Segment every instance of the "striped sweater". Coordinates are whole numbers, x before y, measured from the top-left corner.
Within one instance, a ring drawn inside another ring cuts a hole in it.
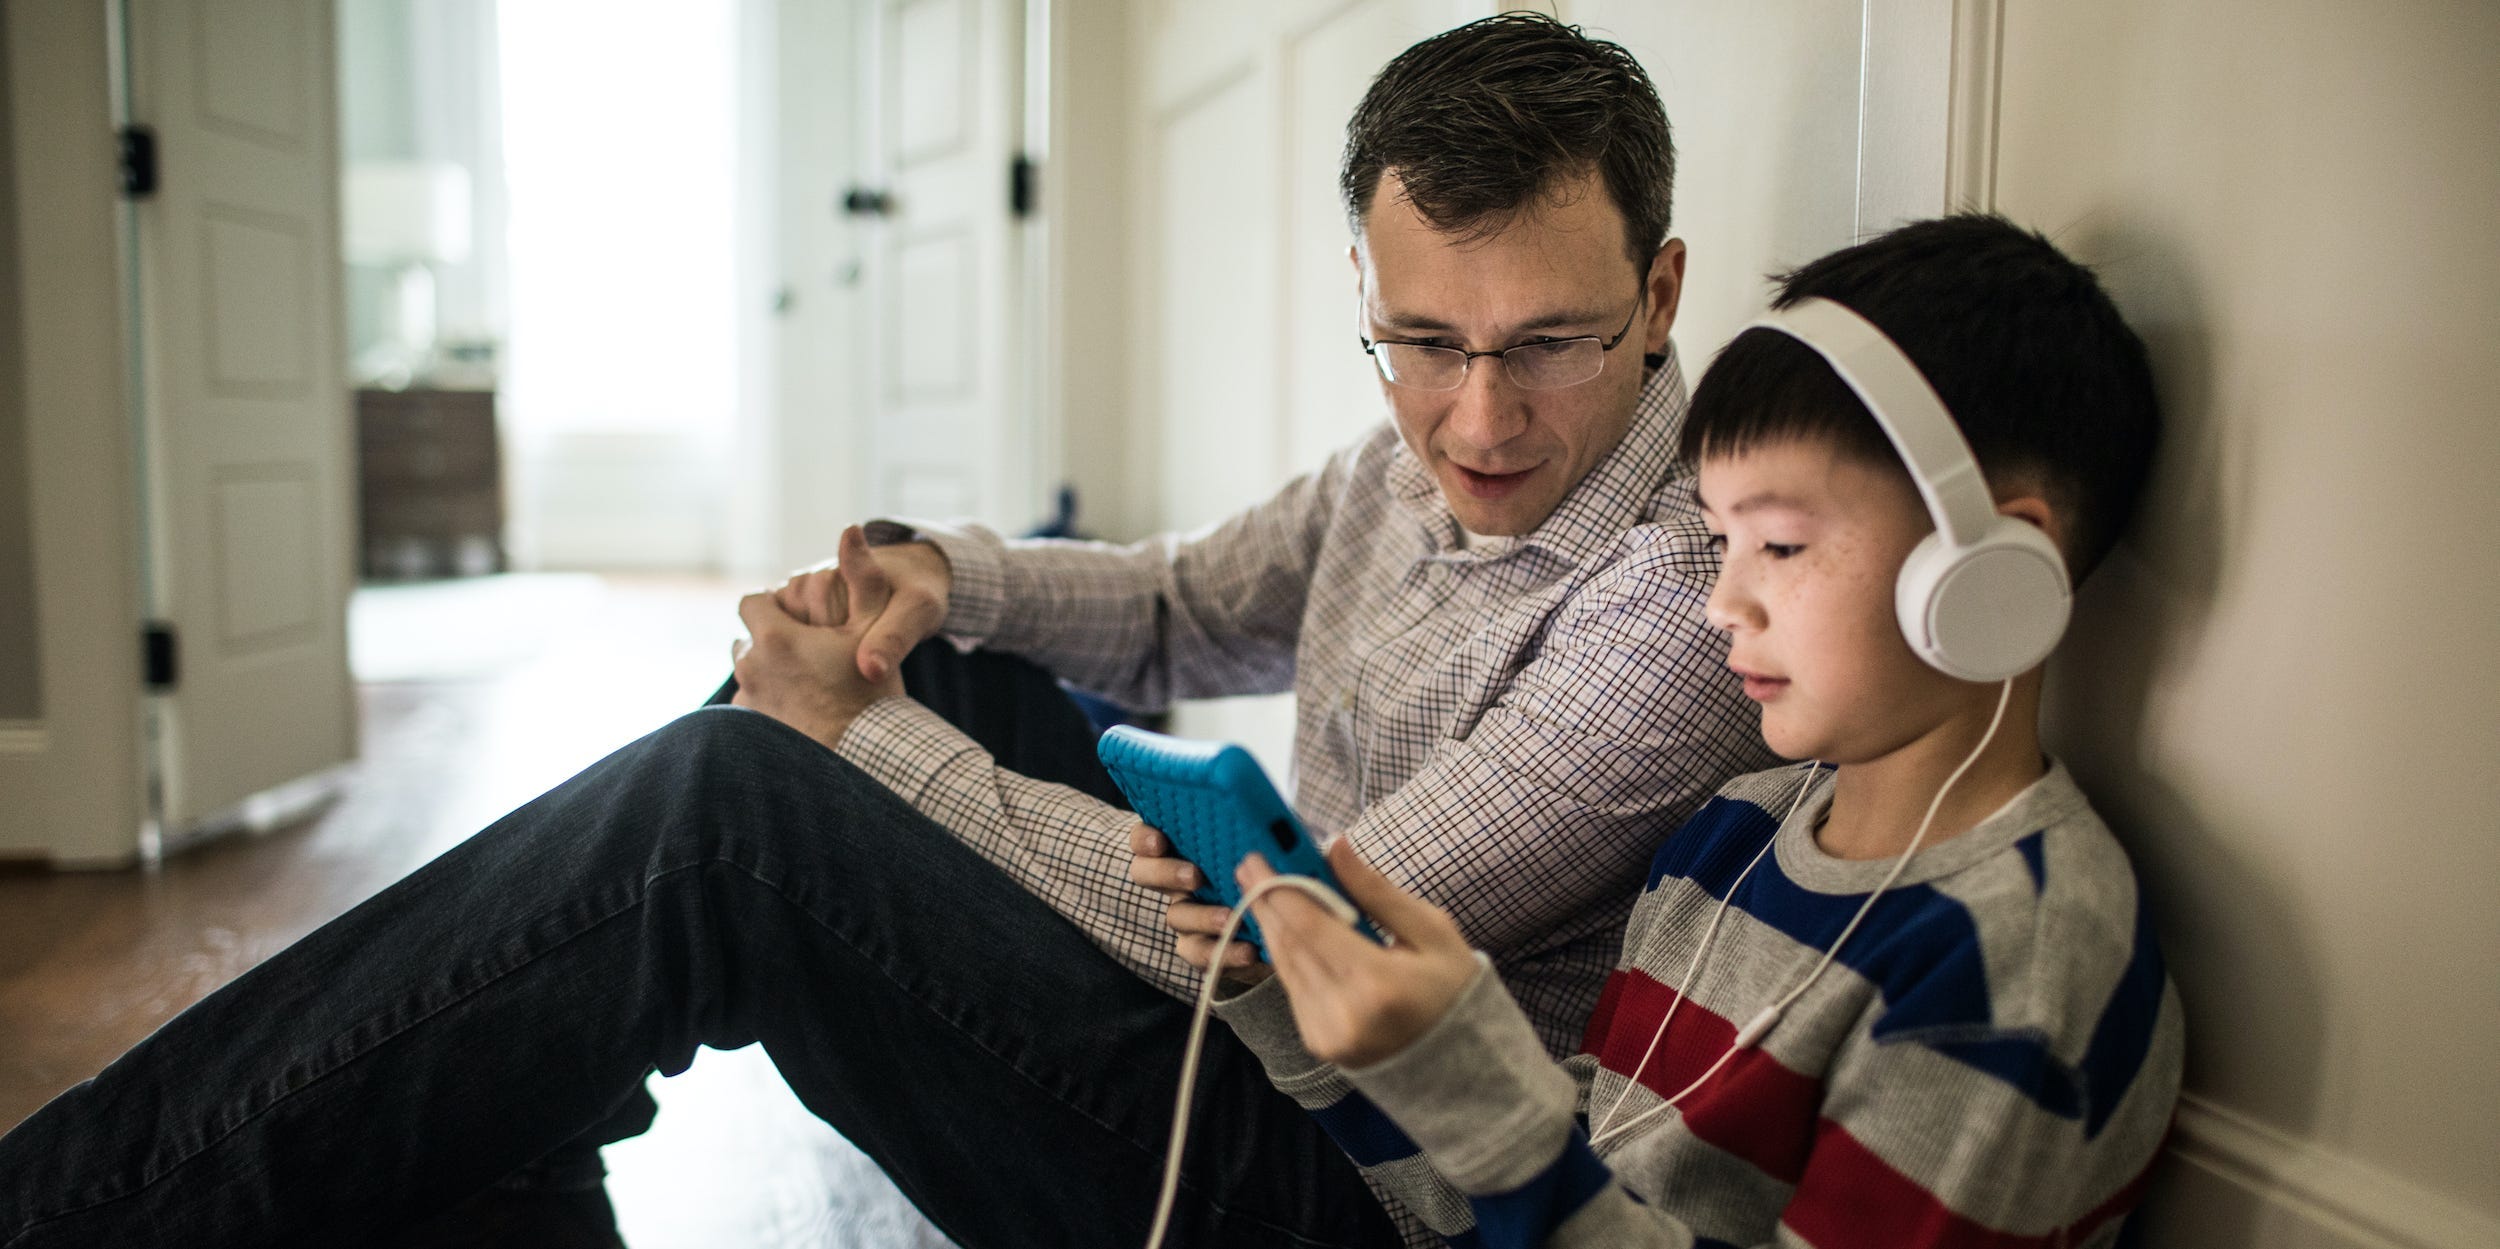
[[[1777,769],[1732,781],[1660,849],[1578,1056],[1555,1065],[1488,965],[1436,1027],[1391,1059],[1358,1071],[1328,1067],[1302,1051],[1281,988],[1272,980],[1218,1007],[1280,1086],[1315,1115],[1400,1213],[1412,1240],[1472,1246],[2101,1246],[2113,1242],[2164,1136],[2179,1089],[2182,1018],[2124,853],[2059,765],[1978,827],[1919,852],[1823,975],[1764,1036],[1672,1109],[1659,1109],[1718,1060],[1748,1020],[1797,985],[1891,866],[1889,861],[1844,861],[1822,853],[1812,835],[1830,801],[1830,774]],[[1768,840],[1774,844],[1736,891],[1685,1001],[1650,1048],[1714,912]],[[1778,820],[1802,781],[1810,789],[1785,827]]]

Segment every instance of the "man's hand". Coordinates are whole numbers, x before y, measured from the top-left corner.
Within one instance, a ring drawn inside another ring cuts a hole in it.
[[[1349,900],[1395,941],[1380,947],[1295,889],[1272,890],[1253,905],[1267,951],[1284,983],[1304,1046],[1317,1058],[1343,1066],[1366,1066],[1389,1058],[1417,1040],[1447,1013],[1477,973],[1478,964],[1465,938],[1447,912],[1395,886],[1359,857],[1348,839],[1340,838],[1329,850],[1329,861]],[[1235,876],[1246,890],[1276,874],[1260,856],[1250,855],[1240,865]]]
[[[737,647],[734,671],[739,687],[731,702],[766,713],[833,749],[852,721],[872,703],[903,694],[900,675],[889,665],[881,678],[870,680],[861,675],[858,651],[865,625],[818,626],[804,623],[783,612],[772,591],[759,591],[742,597],[738,611],[751,636]]]
[[[1228,908],[1195,901],[1188,896],[1206,883],[1203,873],[1192,863],[1175,855],[1161,831],[1141,823],[1132,828],[1130,840],[1133,855],[1127,878],[1168,897],[1166,923],[1176,932],[1176,949],[1185,962],[1203,973],[1214,953],[1216,941],[1230,912]],[[1226,947],[1224,980],[1241,988],[1257,984],[1273,973],[1269,967],[1257,960],[1254,948],[1238,940]]]
[[[913,648],[937,633],[945,621],[952,571],[943,553],[930,543],[914,542],[871,549],[860,526],[850,526],[841,535],[836,560],[795,572],[772,594],[781,611],[801,623],[831,627],[857,623],[867,627],[856,653],[859,674],[875,682],[889,674]]]

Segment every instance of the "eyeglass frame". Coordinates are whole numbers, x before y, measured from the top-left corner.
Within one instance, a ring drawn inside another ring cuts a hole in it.
[[[1407,340],[1371,339],[1358,328],[1358,339],[1366,355],[1372,358],[1384,381],[1390,384],[1431,393],[1445,393],[1462,387],[1474,359],[1487,356],[1501,359],[1504,376],[1515,385],[1519,384],[1509,367],[1509,354],[1534,347],[1549,348],[1557,344],[1584,341],[1598,342],[1601,353],[1599,369],[1585,378],[1558,386],[1540,388],[1520,387],[1529,390],[1561,390],[1587,383],[1602,375],[1604,356],[1611,353],[1627,336],[1647,302],[1648,284],[1645,280],[1637,292],[1636,301],[1624,324],[1614,336],[1582,335],[1542,339],[1493,350],[1475,351]],[[1396,380],[1391,375],[1375,349],[1384,346],[1397,346],[1457,354],[1462,361],[1457,381],[1448,387],[1427,388]]]

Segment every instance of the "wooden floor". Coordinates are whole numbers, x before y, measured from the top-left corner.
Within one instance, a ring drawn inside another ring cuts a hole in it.
[[[182,852],[153,872],[0,874],[0,1130],[15,1124],[187,1005],[580,767],[703,700],[724,673],[735,621],[731,586],[706,581],[520,577],[366,591],[356,604],[358,671],[381,678],[361,685],[363,756],[343,797],[317,820],[273,833],[230,837]],[[688,1073],[654,1085],[663,1110],[652,1133],[606,1150],[620,1223],[633,1249],[852,1247],[859,1249],[931,1249],[945,1245],[865,1159],[795,1102],[758,1047],[732,1053],[706,1052]]]

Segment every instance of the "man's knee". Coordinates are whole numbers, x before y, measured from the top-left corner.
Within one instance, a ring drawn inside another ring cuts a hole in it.
[[[796,822],[810,827],[810,837],[840,839],[842,830],[866,817],[907,812],[909,805],[885,786],[814,739],[760,712],[720,705],[686,713],[634,745],[630,766],[638,778],[653,786],[650,797],[722,832],[777,831]]]

